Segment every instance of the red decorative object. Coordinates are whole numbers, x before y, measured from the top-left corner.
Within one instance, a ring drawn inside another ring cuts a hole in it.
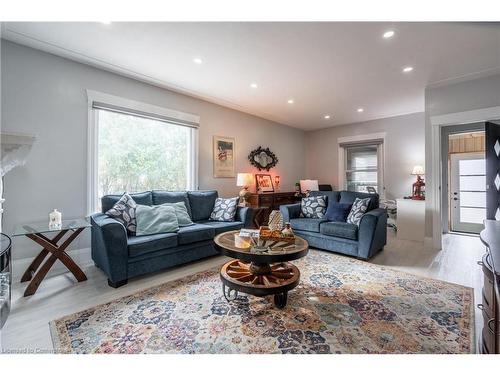
[[[412,199],[415,200],[425,200],[425,183],[422,177],[420,176],[425,174],[424,170],[425,169],[421,166],[416,165],[413,169],[413,170],[411,174],[417,176],[417,180],[412,186]]]

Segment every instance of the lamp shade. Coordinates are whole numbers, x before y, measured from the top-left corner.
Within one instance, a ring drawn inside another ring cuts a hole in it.
[[[415,165],[417,166],[414,166],[411,174],[414,175],[424,175],[425,173],[424,167],[420,165]]]
[[[253,181],[253,175],[250,173],[238,173],[237,176],[237,186],[241,187],[248,186],[252,185]]]
[[[319,189],[319,187],[318,180],[300,180],[300,188],[301,192],[312,191],[318,191]]]

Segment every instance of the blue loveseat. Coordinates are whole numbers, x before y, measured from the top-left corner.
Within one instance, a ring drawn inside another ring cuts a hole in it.
[[[377,194],[371,194],[348,191],[312,191],[311,196],[323,195],[327,197],[327,204],[332,201],[342,203],[352,204],[356,198],[371,198],[368,210],[363,216],[359,226],[343,222],[332,222],[325,219],[315,219],[300,217],[301,209],[301,204],[282,205],[280,209],[285,222],[290,222],[292,228],[296,234],[307,240],[310,246],[363,259],[369,259],[385,247],[387,240],[387,213],[385,209],[378,208],[379,204],[379,198]]]
[[[124,226],[114,219],[104,214],[108,210],[117,202],[121,195],[108,195],[101,198],[102,212],[91,215],[91,250],[92,258],[96,265],[107,274],[109,285],[115,288],[126,284],[129,278],[189,262],[218,254],[214,247],[213,239],[217,234],[250,226],[251,216],[248,208],[238,207],[234,222],[224,222],[210,221],[209,218],[218,195],[217,191],[197,191],[179,192],[159,191],[155,190],[131,195],[135,202],[142,205],[156,205],[167,203],[184,202],[192,220],[196,224],[182,228],[176,233],[165,233],[143,236],[129,236]]]

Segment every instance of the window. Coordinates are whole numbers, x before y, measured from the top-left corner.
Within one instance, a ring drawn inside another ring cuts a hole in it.
[[[196,164],[197,127],[159,114],[139,110],[137,105],[132,108],[124,108],[92,101],[91,116],[93,120],[89,151],[91,152],[90,200],[89,211],[94,212],[100,208],[100,199],[103,195],[140,192],[156,189],[165,190],[192,190],[197,188]]]
[[[383,139],[373,139],[371,140],[354,140],[350,142],[341,142],[339,145],[339,154],[341,165],[341,174],[339,177],[341,184],[345,190],[360,192],[368,192],[372,188],[383,197],[384,192],[383,175]]]

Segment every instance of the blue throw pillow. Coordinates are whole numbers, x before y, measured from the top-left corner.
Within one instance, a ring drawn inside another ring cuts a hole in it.
[[[348,216],[351,210],[352,205],[347,203],[342,203],[332,202],[328,204],[328,205],[325,217],[327,220],[337,222],[346,222]]]

